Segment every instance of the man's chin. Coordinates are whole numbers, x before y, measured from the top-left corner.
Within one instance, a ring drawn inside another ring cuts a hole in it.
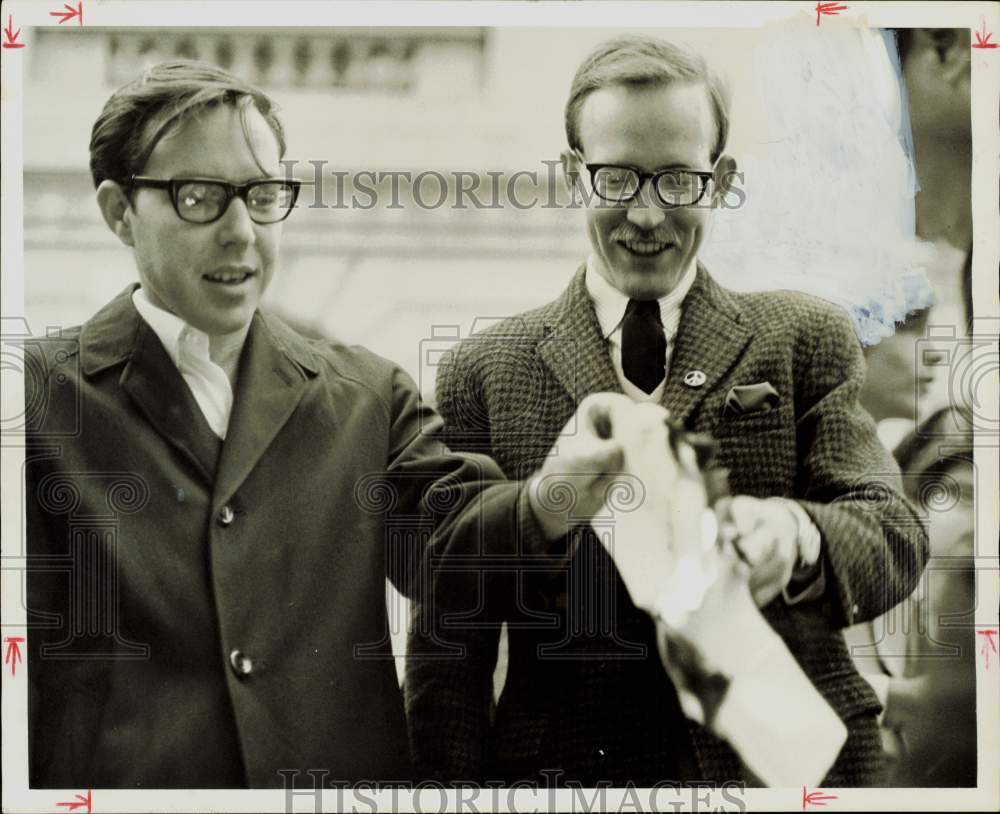
[[[224,336],[236,333],[243,330],[253,318],[253,310],[241,310],[224,313],[203,314],[196,325],[192,320],[191,324],[210,336]]]
[[[657,299],[663,297],[675,288],[682,275],[676,264],[661,256],[654,259],[637,257],[630,254],[618,265],[614,276],[619,283],[618,288],[632,299]]]

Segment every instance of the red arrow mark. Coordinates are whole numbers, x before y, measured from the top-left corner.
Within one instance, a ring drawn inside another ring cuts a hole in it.
[[[983,644],[980,652],[984,655],[986,669],[989,669],[990,663],[990,652],[997,653],[997,646],[993,637],[998,633],[998,629],[978,630],[977,634],[983,636]]]
[[[5,664],[9,663],[11,667],[11,672],[12,678],[15,674],[16,668],[16,664],[22,660],[21,654],[19,648],[19,644],[24,641],[24,637],[5,637],[4,641],[7,643],[7,648],[4,661]]]
[[[83,26],[83,19],[82,0],[80,1],[75,9],[70,4],[64,3],[64,11],[58,11],[50,12],[50,16],[60,17],[59,23],[60,25],[76,17],[79,17],[79,25]]]
[[[807,793],[807,788],[803,785],[802,807],[804,811],[808,805],[825,806],[827,800],[832,800],[837,799],[837,796],[824,794],[819,790]]]
[[[973,48],[982,49],[994,49],[998,47],[997,43],[990,42],[993,33],[986,31],[985,20],[983,21],[982,31],[975,31],[976,41],[972,46]]]
[[[849,8],[845,5],[839,5],[835,2],[818,2],[815,8],[816,12],[816,22],[817,28],[820,24],[820,16],[834,16]]]
[[[92,790],[88,789],[87,795],[75,794],[76,802],[59,802],[55,805],[62,807],[67,807],[68,811],[74,811],[84,805],[85,807],[86,814],[91,814],[92,798]]]
[[[16,49],[24,47],[24,43],[16,42],[21,30],[20,27],[15,33],[12,26],[12,16],[9,14],[8,22],[8,26],[3,30],[6,40],[2,43],[2,47],[6,49]]]

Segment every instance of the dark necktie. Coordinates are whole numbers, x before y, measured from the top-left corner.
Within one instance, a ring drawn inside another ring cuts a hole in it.
[[[659,303],[655,300],[642,301],[630,300],[626,309],[622,325],[622,363],[623,371],[627,379],[647,394],[652,393],[663,379],[665,374],[666,340],[660,316]]]

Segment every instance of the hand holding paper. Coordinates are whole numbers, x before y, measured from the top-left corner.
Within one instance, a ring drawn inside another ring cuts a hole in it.
[[[741,557],[750,566],[749,587],[755,603],[761,608],[778,596],[791,580],[799,554],[797,542],[799,524],[783,503],[746,496],[738,496],[733,498],[723,498],[716,507],[716,512],[724,521],[732,524],[736,533],[734,541]]]
[[[624,396],[612,394],[595,394],[583,400],[559,436],[542,467],[529,483],[528,494],[531,507],[546,538],[555,539],[564,535],[575,525],[589,521],[605,502],[609,489],[622,469],[621,441],[610,436],[610,410],[617,399],[629,400]]]
[[[740,558],[734,543],[739,524],[724,524],[721,530],[715,514],[707,505],[706,489],[694,449],[685,441],[682,432],[666,423],[666,410],[625,400],[608,404],[609,436],[620,442],[624,473],[635,477],[645,489],[645,499],[635,510],[618,514],[613,540],[604,540],[634,603],[656,619],[663,664],[674,683],[685,714],[729,741],[753,773],[769,786],[789,786],[820,783],[846,740],[846,728],[802,671],[784,643],[760,613],[751,593],[753,567]],[[781,563],[781,567],[769,565],[767,585],[777,585],[784,576],[785,555],[774,552],[784,531],[780,517],[756,523],[753,502],[740,518],[749,529],[749,544],[762,562]]]

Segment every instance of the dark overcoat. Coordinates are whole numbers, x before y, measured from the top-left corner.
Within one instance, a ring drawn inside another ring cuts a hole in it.
[[[80,328],[29,343],[26,352],[26,491],[28,566],[30,785],[67,788],[281,787],[280,770],[327,772],[327,781],[397,780],[410,778],[403,705],[390,649],[385,596],[386,575],[408,595],[434,584],[431,560],[480,545],[480,522],[507,529],[492,540],[537,533],[522,494],[486,458],[450,455],[437,439],[441,419],[421,402],[413,380],[391,363],[363,349],[304,339],[273,317],[255,314],[241,360],[227,439],[222,443],[210,429],[158,337],[137,314],[127,290]],[[461,573],[441,576],[444,595],[460,595],[447,579],[462,580]]]

